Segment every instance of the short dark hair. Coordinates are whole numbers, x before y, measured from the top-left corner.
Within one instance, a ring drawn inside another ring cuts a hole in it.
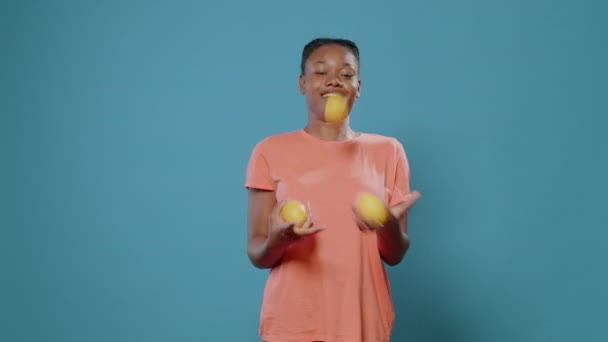
[[[337,38],[316,38],[306,44],[302,52],[301,65],[301,74],[305,74],[305,66],[308,59],[313,52],[320,47],[333,44],[342,46],[350,50],[353,54],[359,64],[359,49],[357,45],[352,41],[347,39]]]

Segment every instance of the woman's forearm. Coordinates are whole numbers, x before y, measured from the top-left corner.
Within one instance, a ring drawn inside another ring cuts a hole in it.
[[[388,224],[377,230],[378,244],[378,248],[381,256],[384,261],[391,266],[394,266],[400,263],[403,259],[409,247],[410,243],[409,236],[403,232],[407,230],[403,226],[407,224],[405,217],[401,222],[394,220],[390,220]]]
[[[271,268],[278,264],[284,254],[286,247],[285,245],[274,241],[265,236],[257,236],[250,239],[248,243],[248,255],[253,265],[262,269],[266,269]]]

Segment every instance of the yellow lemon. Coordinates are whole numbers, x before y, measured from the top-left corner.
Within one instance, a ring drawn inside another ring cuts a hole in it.
[[[385,224],[389,217],[389,213],[385,205],[381,199],[375,195],[369,192],[365,192],[358,195],[356,202],[356,208],[360,215],[367,221],[381,225]]]
[[[343,121],[348,115],[348,107],[347,100],[343,96],[337,95],[332,95],[327,98],[325,106],[325,120],[330,123],[339,123]]]
[[[305,206],[301,202],[294,200],[289,200],[284,203],[282,210],[282,216],[285,222],[289,223],[293,223],[299,227],[303,225],[306,221],[308,217],[308,213]]]

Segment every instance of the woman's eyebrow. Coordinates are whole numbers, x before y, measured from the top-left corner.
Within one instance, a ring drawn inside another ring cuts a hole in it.
[[[324,60],[320,60],[313,62],[313,64],[326,64],[326,61]],[[346,66],[353,67],[353,64],[348,62],[344,62],[343,66]]]

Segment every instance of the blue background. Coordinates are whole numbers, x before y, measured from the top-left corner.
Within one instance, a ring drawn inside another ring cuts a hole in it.
[[[10,1],[0,4],[2,197],[0,341],[257,341],[259,305],[267,272],[251,267],[246,254],[246,193],[243,187],[246,164],[253,145],[267,135],[304,127],[306,119],[305,103],[297,88],[301,48],[318,35],[354,39],[361,47],[362,95],[351,118],[355,129],[395,136],[405,145],[412,168],[412,186],[424,193],[411,217],[412,246],[403,264],[389,270],[398,314],[393,341],[595,341],[608,340],[606,242],[607,113],[607,5],[600,1],[434,1],[347,2],[335,1],[180,1]]]

